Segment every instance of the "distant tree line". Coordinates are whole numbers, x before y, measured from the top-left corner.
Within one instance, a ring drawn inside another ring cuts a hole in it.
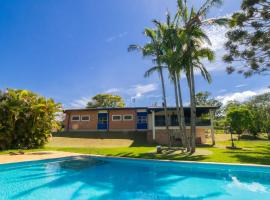
[[[117,95],[107,94],[98,94],[93,97],[92,98],[87,104],[86,108],[112,108],[121,107],[125,107],[125,103],[121,96]]]
[[[268,139],[270,139],[270,92],[255,96],[246,101],[242,103],[237,101],[232,101],[225,105],[222,105],[222,103],[215,99],[210,97],[211,94],[208,92],[200,92],[196,94],[197,105],[215,105],[221,107],[216,111],[215,118],[215,128],[218,129],[226,130],[227,132],[231,132],[235,134],[238,134],[240,139],[241,134],[246,133],[251,135],[255,138],[260,134],[265,133],[268,135]]]

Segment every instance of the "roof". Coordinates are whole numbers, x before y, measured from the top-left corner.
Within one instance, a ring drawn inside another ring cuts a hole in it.
[[[99,107],[101,108],[88,108],[72,109],[68,109],[64,110],[64,112],[77,111],[88,111],[103,110],[127,110],[142,109],[148,109],[148,107],[121,107],[121,108],[119,107],[115,108],[111,107],[105,108]]]
[[[164,110],[164,108],[162,107],[130,107],[114,108],[111,107],[107,108],[90,108],[72,109],[68,109],[64,110],[64,112],[81,111],[87,111],[104,110],[130,110],[143,109],[147,109],[149,111],[156,111],[156,112]],[[212,109],[214,110],[219,108],[219,106],[197,106],[196,109],[199,110],[208,110]],[[175,107],[169,107],[166,109],[170,110],[174,110],[177,108]],[[185,105],[184,110],[188,110],[191,108],[186,106]]]

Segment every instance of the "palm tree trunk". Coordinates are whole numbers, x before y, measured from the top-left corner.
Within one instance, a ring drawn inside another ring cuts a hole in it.
[[[183,147],[187,147],[187,146],[184,139],[183,134],[183,130],[182,126],[180,113],[179,106],[177,85],[177,78],[175,74],[173,76],[174,87],[175,93],[175,99],[177,112],[177,116],[179,128],[179,131]]]
[[[167,107],[166,95],[165,88],[165,84],[164,80],[163,71],[161,67],[160,69],[160,75],[162,86],[163,103],[165,118],[166,133],[168,137],[168,144],[170,148],[171,146],[171,139],[169,129],[169,121]]]
[[[196,149],[196,108],[195,97],[194,72],[192,67],[190,67],[190,79],[189,83],[190,93],[190,108],[191,112],[190,121],[190,130],[191,142],[190,140],[191,148],[191,153],[194,153]]]
[[[180,109],[180,113],[181,123],[180,121],[183,131],[182,129],[183,136],[185,141],[184,142],[186,145],[188,153],[190,150],[190,143],[187,136],[186,130],[185,119],[184,110],[182,96],[180,81],[180,74],[177,74],[177,78],[178,92],[179,99]]]

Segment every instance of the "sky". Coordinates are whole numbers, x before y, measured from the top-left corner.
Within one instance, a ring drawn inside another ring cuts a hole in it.
[[[107,93],[121,95],[128,106],[142,106],[161,105],[161,84],[157,74],[145,79],[143,73],[153,65],[150,59],[143,58],[138,52],[128,52],[127,49],[130,44],[144,45],[147,41],[143,33],[145,27],[153,28],[152,19],[164,20],[167,11],[174,13],[176,9],[176,0],[45,0],[0,0],[0,90],[10,88],[31,90],[46,97],[55,99],[55,101],[63,104],[64,108],[83,108],[92,97],[99,93]],[[216,59],[214,63],[204,63],[212,76],[213,81],[210,85],[197,73],[195,79],[197,92],[208,91],[216,98],[225,103],[231,100],[243,101],[252,96],[269,91],[269,77],[255,76],[246,79],[240,74],[227,75],[225,70],[227,65],[222,62],[222,57],[225,52],[223,45],[227,28],[223,27],[206,27],[205,30],[212,42],[212,48],[216,54]],[[224,0],[224,4],[220,7],[211,10],[207,17],[227,16],[240,9],[241,0]],[[174,95],[172,85],[166,74],[166,88],[169,105],[174,105]],[[186,78],[182,78],[184,103],[188,105],[189,95]],[[189,4],[198,7],[204,2],[200,0],[188,0]]]

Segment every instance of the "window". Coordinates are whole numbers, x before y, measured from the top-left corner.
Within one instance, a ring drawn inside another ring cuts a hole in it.
[[[156,115],[155,118],[155,125],[158,126],[165,126],[166,122],[165,124],[165,116],[163,115]]]
[[[81,121],[90,121],[90,116],[88,115],[82,115],[81,117]]]
[[[171,114],[171,126],[178,126],[179,125],[178,120],[178,119],[177,115],[173,114],[172,116]]]
[[[99,117],[98,119],[98,123],[101,124],[107,124],[108,122],[108,121],[107,117]]]
[[[122,116],[120,115],[112,115],[112,121],[121,121],[122,120]]]
[[[137,116],[137,123],[142,124],[147,123],[147,116]]]
[[[71,117],[71,121],[80,121],[80,116],[78,115],[74,115]]]
[[[133,115],[123,115],[123,120],[126,121],[132,121],[133,119]]]

